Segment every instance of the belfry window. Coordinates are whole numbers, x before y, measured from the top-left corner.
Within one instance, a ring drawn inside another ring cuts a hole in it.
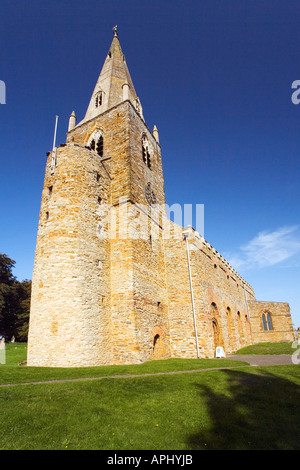
[[[147,139],[145,135],[143,135],[142,142],[142,157],[144,162],[147,166],[150,170],[151,168],[151,161],[149,149],[149,144]]]
[[[96,95],[95,100],[95,106],[96,108],[102,105],[102,92],[100,92]]]
[[[92,150],[97,152],[100,157],[103,157],[104,151],[104,140],[100,130],[96,130],[92,135],[89,140],[88,148],[89,148]]]

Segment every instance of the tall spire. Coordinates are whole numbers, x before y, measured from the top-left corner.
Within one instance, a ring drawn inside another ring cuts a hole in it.
[[[117,26],[113,27],[114,34],[113,39],[103,66],[95,87],[85,116],[82,122],[88,121],[119,103],[127,99],[129,99],[135,107],[140,113],[142,115],[141,105],[135,91],[134,87],[118,37]]]

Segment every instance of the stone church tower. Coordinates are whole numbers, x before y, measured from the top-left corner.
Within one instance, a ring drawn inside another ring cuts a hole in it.
[[[28,366],[92,366],[108,364],[136,363],[157,358],[182,357],[214,357],[216,345],[222,346],[228,352],[255,341],[291,340],[292,326],[288,304],[262,303],[255,300],[254,291],[205,240],[190,227],[187,231],[167,221],[161,153],[157,128],[150,131],[144,120],[141,103],[136,93],[115,28],[112,42],[83,120],[77,124],[74,111],[70,117],[66,142],[48,153],[42,197],[33,276],[27,362]]]

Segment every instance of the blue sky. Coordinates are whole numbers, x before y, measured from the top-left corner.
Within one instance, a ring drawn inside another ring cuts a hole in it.
[[[300,106],[292,103],[292,82],[300,79],[300,10],[298,1],[188,0],[117,1],[37,0],[0,0],[0,79],[6,83],[6,105],[0,105],[0,190],[1,212],[0,250],[16,260],[15,275],[20,279],[31,278],[32,272],[40,203],[47,152],[52,148],[55,116],[59,114],[57,144],[65,142],[69,115],[74,109],[79,121],[83,118],[113,36],[112,27],[117,24],[121,44],[138,95],[142,103],[145,120],[151,130],[156,123],[160,134],[167,204],[205,204],[205,239],[228,259],[243,277],[253,286],[258,300],[286,301],[290,303],[294,325],[300,327],[300,210]]]

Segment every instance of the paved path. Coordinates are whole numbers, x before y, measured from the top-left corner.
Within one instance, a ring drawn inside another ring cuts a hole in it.
[[[143,378],[143,377],[167,375],[174,375],[186,373],[194,373],[228,369],[243,368],[250,366],[244,365],[238,365],[236,366],[229,366],[214,368],[198,369],[179,371],[152,373],[141,374],[113,375],[94,377],[67,379],[61,379],[45,381],[20,383],[6,384],[0,385],[0,388],[16,386],[35,385],[59,383],[100,380],[109,379]],[[258,366],[289,365],[292,364],[292,360],[291,355],[236,355],[226,357],[226,359],[248,362],[251,367]]]
[[[288,355],[239,355],[229,356],[225,358],[227,359],[248,362],[252,366],[263,366],[284,365],[288,365],[293,364],[292,359],[292,354]]]

